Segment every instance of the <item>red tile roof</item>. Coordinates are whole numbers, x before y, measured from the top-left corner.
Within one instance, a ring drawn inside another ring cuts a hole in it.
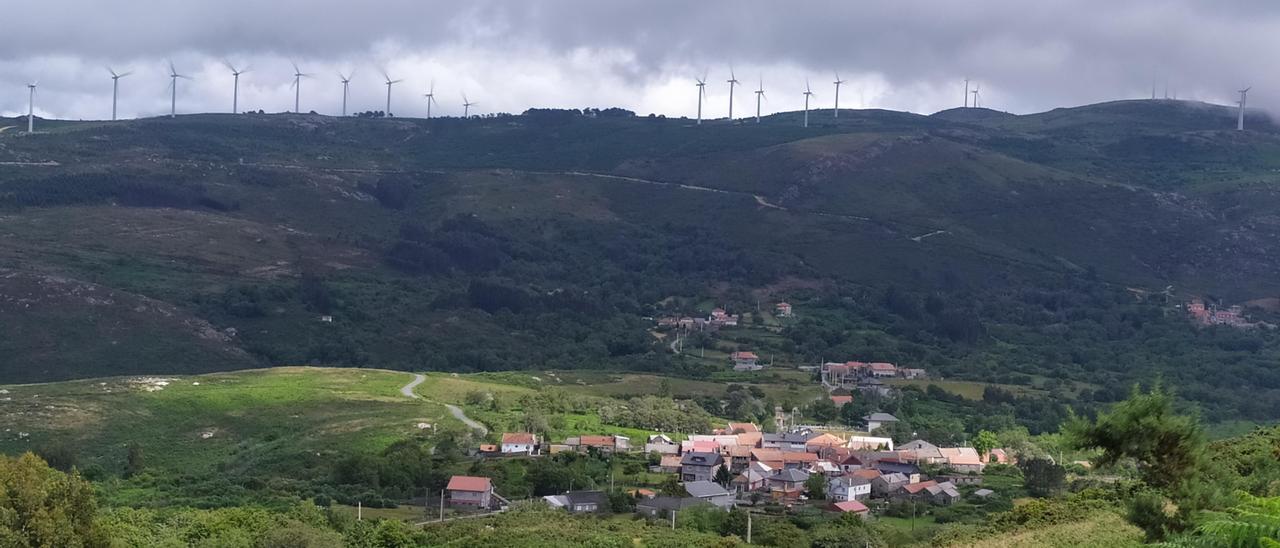
[[[503,444],[535,444],[536,442],[535,436],[531,433],[521,433],[504,433],[501,442]]]
[[[937,481],[932,480],[909,484],[903,487],[905,491],[911,494],[915,494],[927,488],[937,485]]]
[[[848,501],[844,502],[839,502],[834,504],[835,508],[842,512],[866,513],[869,512],[869,508],[862,503],[857,501]]]
[[[879,470],[871,469],[859,469],[847,474],[846,477],[853,477],[871,480],[879,477],[882,475]]]
[[[873,371],[892,371],[896,370],[896,366],[893,364],[880,362],[868,364]]]
[[[761,431],[759,427],[753,423],[748,422],[744,423],[738,422],[730,422],[728,425],[730,433],[758,433]]]
[[[833,395],[829,397],[833,403],[838,406],[841,406],[845,404],[853,402],[853,397],[850,395]]]
[[[491,483],[490,478],[484,477],[462,476],[452,476],[447,486],[447,490],[454,491],[481,492],[489,491],[491,488]]]
[[[802,463],[811,462],[815,462],[818,460],[818,456],[814,453],[804,452],[783,452],[781,455],[783,461],[788,462],[798,462]]]
[[[613,436],[605,436],[585,435],[580,437],[580,444],[586,446],[592,446],[599,447],[603,446],[608,447],[613,447],[615,444],[615,440]]]

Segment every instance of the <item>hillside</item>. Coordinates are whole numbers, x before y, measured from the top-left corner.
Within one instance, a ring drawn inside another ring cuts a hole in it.
[[[710,364],[673,359],[648,332],[650,315],[707,302],[746,309],[759,297],[799,300],[827,322],[821,342],[808,339],[813,332],[784,331],[776,350],[790,364],[840,356],[887,359],[924,366],[947,376],[983,381],[1068,379],[1102,389],[1162,375],[1189,382],[1187,398],[1212,403],[1219,417],[1274,418],[1280,380],[1267,364],[1280,348],[1274,335],[1192,330],[1169,305],[1197,295],[1231,304],[1276,296],[1280,226],[1275,169],[1280,168],[1280,132],[1260,119],[1236,133],[1223,109],[1175,101],[1126,101],[1023,116],[948,111],[930,117],[884,111],[849,111],[805,130],[786,112],[756,124],[631,117],[589,117],[551,111],[476,119],[343,119],[303,115],[198,115],[111,123],[50,122],[47,134],[0,133],[0,313],[11,336],[1,343],[0,377],[15,383],[119,374],[176,374],[298,363],[464,371],[604,366],[704,376]],[[1258,393],[1243,399],[1237,379],[1253,379]],[[1133,300],[1133,295],[1159,295],[1172,285],[1172,299]],[[1209,380],[1198,373],[1208,363],[1224,374]]]

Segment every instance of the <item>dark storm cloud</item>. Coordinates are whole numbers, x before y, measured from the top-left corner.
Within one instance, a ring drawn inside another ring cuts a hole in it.
[[[291,107],[287,60],[299,59],[327,75],[344,66],[363,66],[368,82],[356,92],[362,102],[376,102],[376,65],[387,65],[415,78],[404,90],[408,114],[422,106],[408,100],[435,78],[448,88],[449,97],[469,89],[491,108],[512,111],[535,105],[578,106],[612,104],[676,114],[688,114],[694,97],[688,79],[706,69],[712,72],[711,102],[718,105],[728,91],[719,88],[731,63],[744,81],[762,73],[773,90],[768,110],[797,108],[804,78],[812,77],[821,102],[830,99],[826,88],[835,70],[851,81],[848,105],[930,111],[959,104],[963,77],[981,83],[986,106],[1019,112],[1150,94],[1154,82],[1162,96],[1166,82],[1181,97],[1230,103],[1239,85],[1255,85],[1250,104],[1270,107],[1280,85],[1270,53],[1280,48],[1280,3],[1250,0],[1224,3],[1183,0],[1104,0],[836,1],[783,2],[751,0],[619,2],[592,0],[430,2],[403,0],[364,2],[321,0],[47,1],[7,6],[7,30],[0,34],[0,84],[13,92],[0,96],[0,111],[24,111],[23,81],[42,77],[42,110],[55,115],[87,117],[102,110],[102,64],[145,66],[134,82],[129,111],[149,115],[163,108],[163,59],[171,57],[202,73],[184,98],[188,110],[219,109],[226,93],[217,60],[228,56],[258,67],[246,93],[272,111]],[[316,108],[333,108],[332,82],[322,80],[303,89],[329,91]]]

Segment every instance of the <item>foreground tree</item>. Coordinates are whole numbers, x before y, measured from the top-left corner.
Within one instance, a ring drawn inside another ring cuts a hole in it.
[[[1257,547],[1280,548],[1280,497],[1264,498],[1255,497],[1245,493],[1239,493],[1242,502],[1224,512],[1214,513],[1192,533],[1169,544],[1175,547],[1189,546],[1212,548]]]
[[[43,460],[31,453],[26,453],[16,458],[0,457],[0,546],[65,547],[85,547],[108,546],[108,540],[95,523],[96,508],[92,486],[75,472],[63,473],[49,467]]]

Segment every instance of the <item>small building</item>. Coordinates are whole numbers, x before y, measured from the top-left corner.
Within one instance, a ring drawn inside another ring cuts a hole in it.
[[[768,479],[768,487],[772,496],[776,500],[789,500],[796,499],[805,492],[805,482],[809,479],[810,475],[802,470],[796,469],[784,469],[776,473]]]
[[[834,509],[843,513],[853,513],[865,517],[869,515],[869,508],[864,504],[858,501],[845,501],[835,502],[833,505]]]
[[[590,448],[594,448],[601,453],[606,454],[612,454],[616,452],[626,452],[630,450],[630,445],[629,438],[624,436],[608,435],[584,435],[577,438],[570,438],[566,443],[574,439],[578,440],[578,450],[585,453]]]
[[[894,364],[882,362],[873,363],[867,364],[867,369],[869,372],[870,376],[877,378],[887,378],[896,377],[898,374],[897,368]]]
[[[1014,464],[1014,460],[1009,453],[1009,452],[1001,448],[990,449],[987,455],[985,461],[988,464]]]
[[[755,353],[748,351],[739,351],[731,353],[730,357],[735,371],[750,371],[762,369],[762,367],[759,363],[759,358]]]
[[[739,494],[755,491],[766,488],[768,479],[777,471],[768,465],[761,462],[754,462],[745,470],[734,478],[731,485]]]
[[[830,399],[834,405],[838,408],[850,403],[854,400],[852,395],[831,395]]]
[[[966,473],[970,472],[979,473],[984,469],[985,465],[982,460],[976,449],[971,447],[956,447],[954,448],[943,448],[939,449],[941,455],[945,460],[946,466],[958,472]]]
[[[878,477],[872,480],[872,493],[877,496],[889,496],[910,483],[909,479],[906,475],[899,473],[890,473],[888,474],[882,474]]]
[[[729,422],[724,433],[729,434],[756,433],[761,432],[760,427],[750,422]]]
[[[938,485],[937,481],[931,480],[911,483],[902,486],[896,491],[889,495],[894,500],[926,500],[930,497],[927,489]]]
[[[579,514],[584,513],[599,513],[608,511],[610,507],[608,497],[603,491],[592,490],[590,491],[570,491],[560,495],[546,496],[542,498],[552,507],[565,509],[571,513]]]
[[[679,473],[680,471],[682,459],[680,455],[665,455],[661,457],[660,463],[657,467],[657,471],[661,473]]]
[[[669,437],[664,434],[649,435],[643,451],[647,453],[651,453],[655,452],[664,455],[673,455],[678,454],[680,450],[680,446]]]
[[[811,438],[815,437],[812,432],[804,431],[798,432],[770,433],[763,433],[761,444],[761,448],[774,449],[779,449],[785,451],[805,451],[807,443]]]
[[[920,464],[939,464],[947,461],[938,447],[926,441],[917,439],[906,443],[899,446],[897,450],[901,452],[905,452],[911,459]]]
[[[848,441],[847,447],[854,450],[871,451],[879,451],[883,450],[894,451],[894,443],[892,439],[888,437],[868,436],[851,436]]]
[[[775,305],[775,314],[780,317],[792,317],[793,313],[792,305],[786,302],[780,302]]]
[[[939,505],[950,505],[956,503],[961,499],[961,495],[955,485],[950,482],[941,482],[927,488],[925,490],[928,499],[931,503]]]
[[[829,500],[840,501],[867,500],[871,495],[871,480],[855,475],[848,475],[832,478],[828,482],[828,487],[827,496]]]
[[[873,432],[881,427],[899,422],[899,419],[890,414],[881,412],[875,412],[863,418],[866,423],[868,432]]]
[[[838,447],[843,447],[847,444],[846,440],[829,433],[821,433],[806,440],[804,450],[808,452],[817,453],[821,448]]]
[[[902,377],[906,379],[924,379],[928,377],[926,370],[917,368],[904,368],[899,370]]]
[[[452,476],[446,487],[450,505],[486,509],[490,507],[493,494],[493,488],[490,478],[469,476]]]
[[[724,465],[724,459],[720,453],[698,452],[689,452],[682,455],[680,473],[682,482],[709,481],[713,480],[718,469]]]
[[[983,500],[987,500],[991,498],[996,494],[992,489],[981,488],[973,491],[972,495],[976,498]]]
[[[504,433],[501,442],[501,452],[506,455],[517,454],[531,455],[537,452],[537,436],[531,433],[518,432],[516,433]]]
[[[685,490],[691,497],[706,501],[717,507],[724,509],[730,509],[734,504],[734,493],[727,490],[720,485],[711,481],[694,481],[684,483]]]
[[[911,461],[900,457],[892,457],[890,458],[880,458],[873,463],[872,467],[878,470],[883,474],[896,473],[900,473],[906,476],[913,482],[917,481],[921,471],[918,465]]]

